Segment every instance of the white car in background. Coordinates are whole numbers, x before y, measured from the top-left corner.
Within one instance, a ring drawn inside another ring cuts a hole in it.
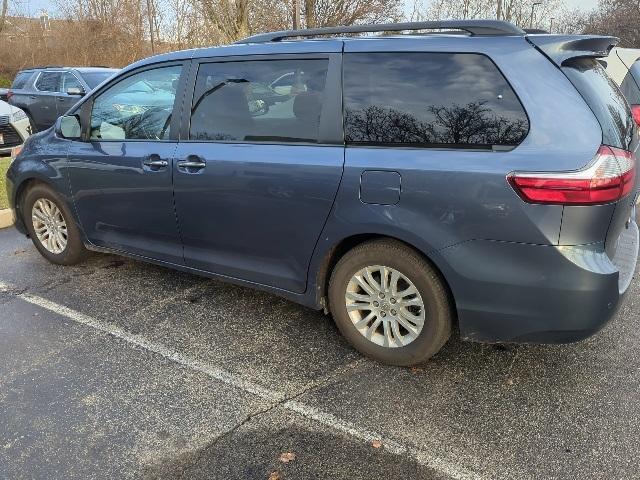
[[[608,57],[601,60],[607,72],[610,77],[619,87],[631,106],[636,121],[640,126],[640,49],[613,48]]]
[[[25,112],[18,108],[0,100],[0,155],[10,154],[12,149],[22,144],[31,133],[30,123]]]

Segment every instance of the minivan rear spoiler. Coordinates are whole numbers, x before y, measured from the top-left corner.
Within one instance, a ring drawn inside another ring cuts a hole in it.
[[[564,62],[571,59],[578,58],[597,58],[609,56],[610,51],[618,44],[619,40],[617,37],[589,35],[527,35],[527,40],[541,51],[558,66],[562,66]]]

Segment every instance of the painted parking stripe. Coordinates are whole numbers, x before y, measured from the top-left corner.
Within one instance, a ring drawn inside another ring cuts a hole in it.
[[[33,294],[20,292],[12,286],[0,281],[0,292],[7,293],[31,304],[35,305],[76,322],[107,334],[155,354],[189,369],[202,373],[213,379],[256,396],[331,429],[368,443],[379,439],[389,452],[410,457],[418,463],[428,467],[455,480],[483,480],[483,476],[420,449],[405,445],[341,419],[330,413],[325,412],[305,403],[290,399],[283,393],[263,387],[238,375],[215,366],[198,361],[163,345],[149,340],[139,335],[133,334],[117,326],[102,322],[88,315]]]

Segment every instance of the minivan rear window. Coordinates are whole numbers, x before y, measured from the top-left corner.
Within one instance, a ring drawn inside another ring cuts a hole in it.
[[[608,75],[600,63],[595,58],[576,58],[565,62],[562,68],[564,72],[585,100],[600,123],[603,133],[603,144],[628,150],[633,137],[634,123],[628,103],[618,87]]]
[[[12,84],[12,89],[20,89],[24,88],[28,80],[31,76],[33,74],[32,70],[27,72],[19,72],[16,76]]]
[[[348,53],[344,55],[344,87],[345,139],[348,144],[383,146],[470,148],[514,147],[523,141],[529,130],[528,118],[520,101],[495,64],[486,56],[479,54],[408,52],[378,53]]]

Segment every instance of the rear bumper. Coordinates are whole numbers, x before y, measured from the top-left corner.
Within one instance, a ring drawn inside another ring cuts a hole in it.
[[[517,243],[477,240],[450,247],[439,252],[446,266],[445,273],[456,302],[461,335],[466,340],[489,342],[569,343],[583,339],[599,331],[614,316],[633,275],[638,255],[638,227],[632,222],[622,237],[614,259],[608,258],[602,243],[580,246],[546,246]]]

